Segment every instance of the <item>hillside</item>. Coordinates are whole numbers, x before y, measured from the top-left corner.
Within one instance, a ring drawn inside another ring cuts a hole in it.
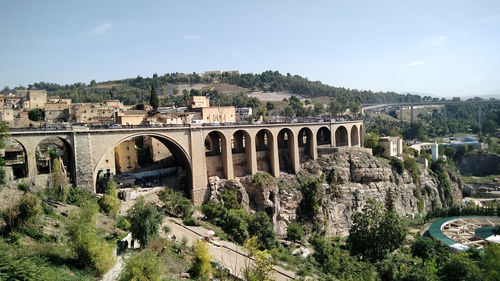
[[[54,83],[40,82],[29,85],[29,89],[46,89],[49,95],[70,98],[75,102],[97,102],[109,99],[118,99],[129,105],[148,101],[150,88],[154,87],[163,99],[164,106],[180,103],[174,96],[181,96],[195,90],[194,94],[199,94],[216,91],[225,94],[234,94],[241,93],[248,94],[252,92],[286,93],[293,94],[306,98],[312,98],[325,96],[334,98],[343,103],[375,103],[421,101],[421,96],[408,94],[404,95],[393,92],[377,92],[330,86],[319,81],[312,81],[298,75],[282,74],[277,71],[266,71],[260,74],[254,74],[250,73],[238,75],[227,74],[229,73],[205,75],[195,74],[173,73],[162,75],[155,74],[150,78],[137,77],[113,81],[97,82],[93,79],[90,84],[76,83],[69,85],[61,85]]]

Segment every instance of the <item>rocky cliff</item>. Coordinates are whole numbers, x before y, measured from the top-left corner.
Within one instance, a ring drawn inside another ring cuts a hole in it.
[[[434,207],[441,207],[448,201],[445,197],[445,192],[434,173],[420,165],[418,175],[415,179],[406,171],[400,174],[393,170],[388,160],[376,157],[365,151],[343,151],[325,155],[314,161],[309,161],[303,164],[301,172],[297,175],[282,174],[279,180],[274,179],[260,175],[243,177],[236,180],[221,180],[216,177],[210,178],[211,190],[211,199],[216,200],[218,191],[225,188],[233,188],[237,190],[238,198],[248,211],[264,211],[271,217],[278,235],[286,235],[286,224],[297,219],[303,195],[301,188],[302,179],[310,179],[317,180],[321,185],[321,206],[317,219],[322,222],[328,235],[346,236],[352,223],[351,218],[353,213],[362,209],[368,199],[372,198],[384,202],[388,190],[394,194],[396,212],[404,216],[412,216],[419,213],[424,213]],[[458,202],[461,198],[461,184],[459,179],[453,171],[447,171],[446,177],[451,184],[453,201]]]

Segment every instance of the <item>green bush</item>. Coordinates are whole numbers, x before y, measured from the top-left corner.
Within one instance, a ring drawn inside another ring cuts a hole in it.
[[[253,176],[252,180],[252,184],[258,187],[263,188],[272,186],[276,184],[276,179],[271,175],[265,172],[258,172]]]
[[[222,226],[224,231],[236,242],[241,244],[249,237],[248,230],[248,225],[246,221],[247,215],[246,211],[242,209],[238,210],[230,210],[228,211],[224,225]]]
[[[18,184],[17,188],[22,191],[26,192],[30,190],[30,188],[28,184],[24,183],[19,183],[21,184]]]
[[[88,267],[99,275],[100,275],[108,271],[114,264],[113,252],[114,247],[107,243],[106,241],[99,232],[96,225],[97,219],[97,211],[98,207],[95,205],[86,205],[78,212],[73,212],[69,214],[68,227],[70,240],[80,262]]]
[[[219,196],[220,200],[222,201],[226,209],[230,210],[233,209],[240,209],[242,208],[239,202],[238,201],[237,192],[235,188],[233,187],[228,187],[221,190],[220,189]]]
[[[70,188],[70,190],[67,202],[70,204],[81,207],[84,205],[89,204],[93,204],[97,203],[97,197],[85,188],[80,188],[76,187],[74,188]]]
[[[403,174],[405,168],[404,163],[404,162],[399,159],[395,157],[392,157],[390,161],[391,166],[396,170],[399,175]]]
[[[42,212],[41,204],[41,200],[36,196],[29,192],[24,194],[18,204],[14,207],[9,209],[4,217],[4,220],[6,224],[5,231],[8,233],[19,227],[20,225],[31,222],[34,218]]]
[[[126,217],[120,217],[118,222],[117,224],[117,228],[121,229],[125,231],[129,231],[131,226],[130,222],[128,221]]]
[[[195,277],[199,280],[209,280],[209,279],[213,272],[213,269],[210,261],[211,261],[212,257],[209,253],[209,249],[204,241],[197,241],[194,246],[195,259],[192,266],[191,271]]]
[[[162,221],[162,214],[158,211],[156,206],[150,203],[146,203],[145,200],[141,197],[128,212],[127,218],[130,222],[131,226],[130,228],[133,238],[139,241],[141,247],[145,247],[150,239],[158,236],[159,228]]]
[[[287,229],[287,240],[294,242],[300,241],[302,240],[304,235],[305,235],[305,231],[304,230],[300,224],[295,222],[292,222],[288,224]]]
[[[228,212],[224,205],[218,202],[214,201],[211,201],[207,203],[203,205],[202,204],[201,210],[206,219],[216,225],[221,226],[225,224],[227,213]]]
[[[248,232],[250,236],[257,236],[261,244],[261,248],[266,249],[270,249],[275,248],[278,244],[276,239],[276,235],[272,224],[269,218],[266,213],[262,212],[257,212],[249,217],[248,224]]]
[[[303,197],[299,205],[298,213],[301,220],[314,224],[317,220],[318,216],[321,211],[323,199],[323,191],[321,183],[318,180],[309,178],[301,178],[299,181],[299,187]]]
[[[165,211],[173,215],[183,218],[191,217],[193,213],[194,209],[191,201],[180,193],[179,192],[175,192],[171,189],[166,187],[165,189],[161,191],[158,195],[163,202]]]
[[[418,183],[419,181],[418,173],[419,171],[418,166],[414,158],[407,156],[405,156],[404,159],[404,165],[405,169],[409,171],[409,172],[412,177],[414,183]]]
[[[145,280],[157,281],[161,280],[162,271],[161,268],[161,261],[154,252],[150,249],[146,249],[140,252],[133,253],[125,262],[124,268],[119,278],[120,281],[142,280],[147,281]]]
[[[184,224],[188,226],[199,226],[199,223],[193,218],[191,217],[187,217],[183,219],[183,224]]]
[[[120,201],[117,196],[118,196],[117,190],[116,188],[116,184],[113,180],[109,180],[107,185],[106,192],[103,197],[99,200],[99,205],[102,211],[107,214],[114,217],[114,216],[119,215],[118,214],[120,210]]]
[[[61,202],[65,204],[69,195],[70,189],[66,176],[61,170],[61,163],[59,158],[53,158],[52,172],[50,176],[50,186],[46,190],[47,195],[49,199]]]

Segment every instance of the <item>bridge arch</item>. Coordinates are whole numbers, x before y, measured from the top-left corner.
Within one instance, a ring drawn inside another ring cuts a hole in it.
[[[308,128],[302,128],[298,133],[299,158],[301,163],[313,158],[313,151],[315,148],[313,141],[313,132]]]
[[[53,162],[53,158],[57,157],[61,159],[67,176],[71,183],[75,183],[75,159],[73,147],[71,143],[63,137],[55,136],[47,136],[38,142],[35,148],[35,156],[36,170],[38,175],[51,173],[52,169]]]
[[[351,139],[351,146],[359,146],[359,133],[358,129],[356,125],[353,125],[351,129],[350,137]]]
[[[168,174],[178,176],[178,186],[174,186],[185,192],[186,197],[193,198],[192,172],[191,165],[191,160],[188,153],[185,150],[177,141],[165,134],[153,132],[139,132],[123,136],[111,143],[108,149],[103,152],[98,158],[97,164],[95,166],[93,174],[94,184],[94,193],[96,189],[97,178],[103,170],[104,161],[108,160],[108,155],[112,160],[108,161],[114,161],[115,148],[121,144],[127,141],[133,140],[139,137],[149,137],[158,141],[168,149],[174,160],[174,164],[178,165],[175,170],[167,171]]]
[[[25,146],[19,141],[14,138],[9,137],[5,141],[5,151],[4,158],[7,167],[11,167],[6,171],[6,180],[13,180],[28,177],[29,173],[28,155]]]
[[[331,145],[331,130],[326,127],[321,127],[317,132],[317,144],[318,146],[323,145]]]
[[[280,170],[289,173],[293,173],[295,168],[294,161],[295,163],[295,137],[293,131],[287,128],[284,128],[279,131],[277,138],[278,145],[279,165]]]
[[[228,179],[228,164],[227,157],[229,154],[226,136],[222,132],[218,131],[212,131],[207,134],[204,141],[205,147],[205,156],[206,162],[207,178],[214,176],[221,178]]]
[[[251,142],[251,137],[247,131],[243,130],[238,130],[233,133],[231,147],[232,151],[233,169],[235,177],[240,177],[245,176],[251,174]]]
[[[344,146],[348,146],[348,133],[347,129],[343,126],[340,126],[336,129],[335,134],[335,146],[338,147]]]
[[[273,175],[272,167],[273,147],[273,134],[269,130],[265,129],[260,129],[257,133],[255,137],[256,154],[257,162],[257,170],[259,171],[266,172]],[[277,174],[273,176],[278,176]]]

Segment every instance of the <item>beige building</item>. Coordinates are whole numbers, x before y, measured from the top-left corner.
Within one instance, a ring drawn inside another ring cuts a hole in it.
[[[383,151],[382,156],[389,158],[394,157],[398,157],[402,155],[403,151],[403,143],[401,138],[399,137],[379,137],[379,143],[384,149],[384,153]]]
[[[127,110],[122,112],[118,112],[116,115],[115,121],[117,124],[129,126],[128,125],[142,125],[147,115],[147,112],[142,110]]]
[[[76,123],[108,123],[112,121],[115,113],[115,109],[111,107],[105,106],[100,104],[90,103],[75,103],[69,105],[69,121]]]
[[[7,109],[0,109],[0,121],[7,122],[13,122],[14,120],[14,111],[15,110],[6,108]]]
[[[134,140],[129,140],[123,142],[116,146],[114,150],[115,166],[115,171],[121,173],[130,171],[135,170],[138,166],[138,157],[136,149]]]
[[[151,123],[156,124],[180,125],[186,124],[190,124],[196,114],[197,113],[191,112],[188,112],[184,113],[179,113],[161,114],[157,114],[154,116],[150,118]]]
[[[202,120],[206,123],[212,123],[216,122],[221,123],[232,123],[236,122],[236,118],[235,107],[233,106],[219,106],[215,107],[205,107],[201,108],[202,118]]]
[[[153,137],[148,136],[144,136],[144,141],[145,145],[149,147],[151,156],[153,162],[157,162],[172,156],[171,152],[168,149],[162,142],[157,139]]]
[[[47,95],[46,90],[29,90],[28,92],[28,96],[29,104],[26,108],[34,109],[37,108],[41,108],[43,109],[45,104],[47,103]]]
[[[187,102],[189,107],[193,109],[199,108],[210,107],[210,102],[208,97],[204,96],[191,96]]]
[[[102,172],[102,174],[116,175],[115,150],[111,149],[106,152],[103,156],[102,160],[98,163],[97,167],[98,173]]]
[[[67,122],[69,119],[69,107],[70,105],[66,103],[47,103],[44,105],[45,111],[45,119],[46,123],[50,124],[54,123]]]

